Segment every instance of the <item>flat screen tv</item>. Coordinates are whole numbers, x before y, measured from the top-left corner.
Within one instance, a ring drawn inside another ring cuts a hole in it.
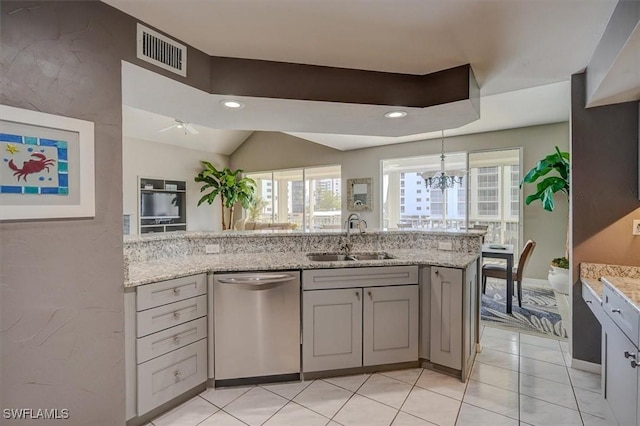
[[[180,217],[181,194],[177,193],[143,192],[141,195],[141,219],[175,219]]]

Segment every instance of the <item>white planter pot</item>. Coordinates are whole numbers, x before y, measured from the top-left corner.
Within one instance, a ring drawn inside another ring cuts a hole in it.
[[[553,266],[550,266],[550,268],[548,276],[548,280],[552,288],[556,291],[568,295],[570,290],[570,284],[569,271],[570,270]]]

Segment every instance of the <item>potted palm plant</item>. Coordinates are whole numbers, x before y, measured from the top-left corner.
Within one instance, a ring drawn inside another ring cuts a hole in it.
[[[219,170],[209,162],[205,161],[201,161],[204,168],[195,178],[195,182],[200,182],[204,183],[200,190],[202,192],[210,189],[210,191],[202,196],[198,202],[198,206],[205,202],[211,205],[219,195],[221,199],[221,221],[223,230],[231,229],[233,222],[234,207],[237,203],[241,204],[244,209],[248,208],[253,204],[256,185],[255,180],[245,177],[240,176],[243,170],[239,170],[232,171],[228,168]],[[225,208],[229,209],[229,219],[228,224],[225,220]]]
[[[554,153],[548,155],[539,161],[523,178],[520,187],[524,184],[536,184],[536,192],[526,197],[525,202],[528,205],[537,200],[541,202],[544,210],[552,212],[555,207],[554,196],[559,192],[564,193],[568,198],[570,189],[570,174],[569,153],[560,151],[556,145]],[[551,261],[551,268],[549,272],[548,279],[553,288],[562,293],[568,294],[570,287],[568,252],[568,228],[565,243],[565,256],[560,258],[556,258]]]

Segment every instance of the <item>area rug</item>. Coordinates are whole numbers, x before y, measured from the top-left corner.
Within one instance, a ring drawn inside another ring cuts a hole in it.
[[[513,298],[512,314],[506,314],[506,281],[488,277],[486,291],[482,296],[481,319],[493,324],[516,329],[530,333],[541,334],[558,338],[567,338],[568,336],[558,309],[557,301],[554,293],[551,288],[532,287],[524,286],[523,290],[522,309],[518,306],[516,297]]]

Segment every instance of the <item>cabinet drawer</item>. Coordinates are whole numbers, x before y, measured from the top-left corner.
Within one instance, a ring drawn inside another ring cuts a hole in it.
[[[137,313],[137,336],[138,338],[202,317],[207,315],[207,303],[206,296],[202,295],[197,297],[162,306]]]
[[[603,293],[603,310],[618,326],[622,331],[634,344],[638,345],[639,327],[640,315],[637,309],[622,296],[605,285]]]
[[[137,310],[139,311],[152,308],[174,302],[198,296],[206,293],[206,274],[197,275],[179,278],[137,287]]]
[[[585,301],[590,310],[592,311],[598,321],[602,324],[603,320],[602,316],[604,313],[601,300],[590,288],[590,287],[583,283],[582,286],[582,297]]]
[[[138,417],[143,414],[200,384],[207,380],[207,349],[206,338],[195,343],[139,365],[137,373],[138,385]]]
[[[137,340],[137,363],[139,364],[207,337],[207,325],[206,318],[200,318],[147,336]]]
[[[304,290],[313,290],[337,288],[360,288],[365,287],[416,284],[418,283],[418,266],[392,266],[388,267],[374,267],[306,270],[302,272],[302,285]]]

